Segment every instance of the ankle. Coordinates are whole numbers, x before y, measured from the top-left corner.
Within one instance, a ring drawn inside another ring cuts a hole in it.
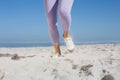
[[[69,33],[68,32],[64,32],[63,35],[64,39],[65,38],[69,37]]]
[[[58,54],[60,54],[61,53],[60,46],[58,43],[56,44],[54,44],[55,53]]]

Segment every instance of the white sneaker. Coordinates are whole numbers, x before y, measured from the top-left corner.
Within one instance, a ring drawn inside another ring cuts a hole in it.
[[[66,46],[68,50],[68,51],[72,52],[74,50],[75,46],[73,42],[71,37],[70,36],[66,38],[64,38],[64,39]]]

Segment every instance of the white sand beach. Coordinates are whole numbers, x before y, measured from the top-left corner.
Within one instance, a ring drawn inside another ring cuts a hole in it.
[[[53,49],[52,47],[38,47],[12,48],[0,48],[0,80],[120,80],[120,44],[97,44],[95,45],[76,45],[75,51],[71,53],[67,51],[65,46],[63,46],[61,47],[62,53],[62,57],[56,59],[51,56],[54,56]]]

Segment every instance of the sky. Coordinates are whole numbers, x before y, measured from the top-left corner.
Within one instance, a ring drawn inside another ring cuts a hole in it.
[[[72,16],[72,25],[70,29],[71,36],[72,36],[74,41],[77,42],[89,42],[93,41],[97,42],[104,41],[120,41],[120,0],[74,0],[74,4],[73,5],[71,14]],[[48,32],[48,26],[46,20],[45,12],[44,8],[44,4],[43,0],[0,0],[0,42],[50,42],[50,38]],[[62,34],[63,34],[59,18],[59,14],[58,16],[58,27],[61,41],[63,41]]]

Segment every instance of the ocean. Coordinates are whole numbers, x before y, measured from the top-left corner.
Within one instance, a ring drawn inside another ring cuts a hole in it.
[[[51,46],[53,44],[49,43],[0,43],[0,47],[40,47]]]
[[[51,42],[43,42],[45,43],[41,42],[32,42],[34,43],[30,42],[26,42],[22,43],[24,42],[16,43],[17,42],[13,43],[15,42],[11,43],[7,43],[3,42],[5,43],[0,43],[0,47],[45,47],[52,46]],[[120,44],[120,41],[110,41],[112,42],[108,41],[109,42],[105,41],[100,41],[102,42],[75,42],[75,45],[83,45],[92,44],[90,45],[95,44]],[[60,45],[65,45],[64,42],[61,42]]]

